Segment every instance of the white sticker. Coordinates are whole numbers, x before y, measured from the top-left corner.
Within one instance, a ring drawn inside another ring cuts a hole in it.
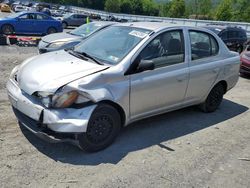
[[[134,30],[132,31],[128,34],[135,36],[139,38],[143,38],[147,36],[147,34],[139,31]]]

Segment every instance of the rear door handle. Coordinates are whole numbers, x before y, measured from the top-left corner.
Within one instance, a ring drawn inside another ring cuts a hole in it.
[[[177,81],[180,82],[182,82],[187,79],[187,76],[179,76],[181,77],[177,77]]]

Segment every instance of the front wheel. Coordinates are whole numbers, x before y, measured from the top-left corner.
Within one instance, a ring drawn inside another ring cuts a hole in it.
[[[220,105],[223,99],[223,96],[225,92],[224,93],[224,88],[222,84],[217,84],[211,91],[208,96],[206,100],[203,104],[200,105],[201,110],[207,113],[210,113],[216,111]]]
[[[3,25],[2,28],[2,33],[6,35],[9,35],[14,33],[14,29],[13,26],[9,25]]]
[[[102,150],[109,146],[115,139],[119,133],[121,128],[121,118],[119,112],[113,107],[107,104],[101,104],[96,107],[89,121],[88,125],[87,132],[82,134],[78,136],[78,140],[80,145],[80,148],[86,151],[90,152],[94,152]]]

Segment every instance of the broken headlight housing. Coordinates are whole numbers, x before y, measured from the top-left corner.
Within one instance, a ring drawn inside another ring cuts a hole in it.
[[[55,94],[43,92],[38,92],[38,95],[41,99],[42,104],[46,107],[49,108],[67,108],[71,106],[72,104],[76,103],[77,100],[79,96],[79,93],[76,91],[70,91],[66,92],[60,92]]]

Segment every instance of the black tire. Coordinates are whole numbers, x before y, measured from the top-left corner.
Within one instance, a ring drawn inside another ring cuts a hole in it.
[[[4,25],[3,24],[1,31],[2,29],[2,33],[6,35],[9,35],[14,33],[15,31],[13,26],[8,24]]]
[[[63,22],[62,25],[63,29],[66,29],[68,26],[69,25],[65,22]]]
[[[47,34],[50,34],[57,33],[57,31],[54,27],[50,27],[47,32]]]
[[[203,112],[210,113],[216,111],[220,105],[223,99],[223,94],[224,96],[225,92],[223,85],[219,83],[220,84],[215,85],[213,89],[210,92],[206,100],[203,104],[200,105],[200,107]]]
[[[115,108],[110,105],[106,104],[99,104],[94,111],[89,121],[86,133],[82,133],[82,134],[78,136],[78,139],[80,146],[81,149],[88,152],[94,152],[99,151],[104,149],[113,143],[120,131],[121,127],[121,118],[119,113]]]

